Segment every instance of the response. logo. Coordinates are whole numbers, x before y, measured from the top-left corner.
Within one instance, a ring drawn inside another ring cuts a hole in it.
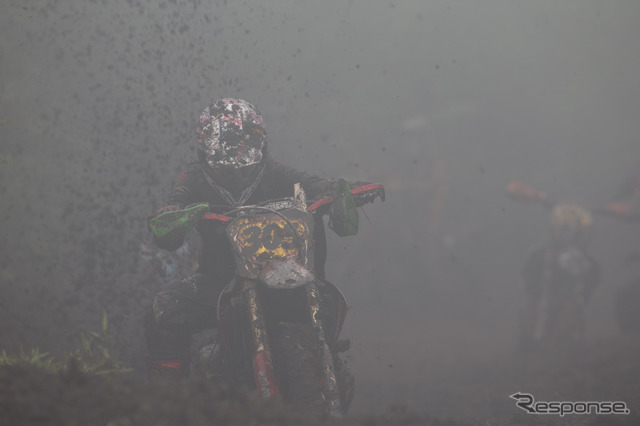
[[[574,402],[570,401],[535,401],[534,396],[528,393],[518,392],[509,396],[516,400],[516,406],[530,414],[546,414],[563,416],[569,414],[593,414],[606,415],[610,414],[623,415],[627,415],[631,412],[624,401],[578,401]]]

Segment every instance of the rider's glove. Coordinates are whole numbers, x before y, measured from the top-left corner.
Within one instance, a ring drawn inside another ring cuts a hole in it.
[[[355,202],[358,207],[368,203],[373,202],[376,198],[380,197],[383,202],[385,201],[385,190],[382,184],[363,182],[348,182]]]
[[[385,190],[383,184],[357,181],[353,182],[347,181],[352,195],[357,206],[358,207],[368,203],[373,202],[376,198],[380,197],[382,201],[385,201]],[[328,197],[333,198],[337,189],[339,180],[325,180],[322,184],[322,189],[317,196],[314,197],[314,201]]]
[[[182,245],[187,234],[193,227],[209,210],[208,204],[196,204],[180,210],[177,206],[168,206],[160,210],[159,213],[149,218],[148,223],[150,229],[153,233],[156,244],[160,247],[169,250],[174,250],[178,248]]]
[[[379,196],[384,202],[385,194],[383,185],[364,182],[348,182],[342,179],[335,182],[333,197],[330,208],[329,227],[340,236],[357,235],[359,218],[357,208],[374,200]]]
[[[341,179],[337,182],[330,208],[329,219],[328,226],[340,236],[357,235],[359,218],[356,204],[350,190],[350,187],[346,180]]]

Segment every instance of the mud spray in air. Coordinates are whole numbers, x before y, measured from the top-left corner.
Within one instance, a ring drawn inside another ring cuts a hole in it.
[[[339,237],[328,230],[327,278],[342,289],[350,305],[342,336],[352,341],[347,362],[357,384],[347,424],[575,424],[638,424],[640,338],[636,329],[619,327],[616,294],[629,301],[638,295],[624,286],[640,277],[640,265],[631,254],[639,250],[640,225],[596,213],[589,251],[600,265],[601,278],[584,310],[585,330],[581,348],[567,356],[561,350],[524,351],[517,345],[524,299],[521,271],[529,255],[549,238],[549,212],[542,204],[516,202],[505,193],[509,182],[519,180],[557,200],[581,205],[593,211],[615,199],[627,174],[640,164],[640,86],[637,82],[640,5],[633,2],[584,0],[524,2],[362,1],[304,3],[235,1],[24,2],[9,0],[0,17],[0,349],[11,355],[37,348],[62,360],[81,345],[81,336],[100,331],[105,311],[112,340],[110,356],[132,370],[114,383],[70,369],[52,376],[29,368],[0,368],[0,419],[11,424],[201,424],[213,419],[222,424],[312,424],[321,420],[298,417],[276,405],[262,405],[253,395],[210,383],[186,384],[172,391],[147,387],[142,317],[153,295],[163,286],[192,273],[200,242],[193,234],[177,252],[159,251],[151,241],[146,219],[164,204],[174,181],[195,154],[195,130],[201,110],[216,98],[244,97],[260,108],[269,132],[270,151],[276,160],[318,176],[384,183],[388,200],[363,207],[357,236]],[[630,414],[580,413],[581,402],[598,401],[600,411],[620,401]],[[574,414],[540,413],[561,402],[570,402]],[[535,414],[521,407],[529,394],[538,405]]]

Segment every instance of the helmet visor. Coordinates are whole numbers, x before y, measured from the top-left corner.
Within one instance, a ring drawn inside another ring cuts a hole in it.
[[[244,137],[239,137],[232,140],[218,140],[210,139],[205,142],[205,155],[206,161],[212,169],[222,168],[228,171],[232,169],[240,169],[262,162],[263,154],[264,141],[260,138],[251,137],[251,134]]]

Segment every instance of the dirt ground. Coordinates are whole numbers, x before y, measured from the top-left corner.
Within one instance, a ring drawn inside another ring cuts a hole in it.
[[[162,284],[190,274],[179,260],[193,258],[188,250],[174,257],[134,243],[126,250],[94,253],[88,249],[87,259],[98,258],[102,263],[86,262],[92,273],[54,267],[46,280],[41,280],[46,271],[25,267],[13,277],[5,273],[0,304],[0,334],[3,346],[9,353],[34,347],[62,356],[77,347],[79,333],[100,329],[101,312],[108,311],[110,332],[115,339],[113,356],[135,372],[114,381],[72,373],[56,375],[22,367],[0,368],[0,425],[48,425],[171,426],[216,424],[221,425],[477,425],[490,426],[538,424],[565,425],[640,425],[640,334],[619,332],[613,320],[611,299],[616,287],[603,285],[595,300],[590,325],[593,331],[585,345],[569,355],[552,352],[519,354],[513,350],[509,321],[513,322],[516,291],[488,276],[483,279],[463,251],[440,276],[434,274],[428,285],[408,279],[417,276],[412,269],[406,270],[407,282],[415,285],[402,290],[388,285],[400,268],[421,265],[422,255],[402,239],[398,256],[408,261],[355,269],[350,256],[338,265],[336,254],[331,276],[337,277],[353,304],[342,337],[352,339],[349,367],[355,376],[355,396],[349,416],[338,421],[296,412],[277,403],[263,404],[253,394],[210,383],[190,382],[171,387],[151,388],[144,379],[144,340],[141,328],[143,308]],[[537,401],[623,401],[631,411],[629,415],[536,415],[523,412],[509,396],[517,392],[531,393]],[[382,235],[362,235],[366,247],[380,248],[379,239],[391,239],[393,229]],[[13,265],[28,265],[26,252],[10,252]],[[610,267],[607,283],[625,282]],[[516,276],[516,270],[494,268],[504,276]],[[359,253],[345,244],[345,252]],[[598,324],[608,317],[608,328]],[[72,272],[73,281],[61,272]],[[122,245],[113,240],[113,248]]]
[[[33,321],[53,315],[53,320],[69,325],[54,315],[66,314],[73,320],[99,317],[95,313],[105,297],[110,296],[119,309],[109,314],[109,329],[117,337],[114,357],[135,370],[130,375],[110,380],[75,373],[49,374],[22,366],[0,368],[0,425],[159,426],[190,425],[471,425],[494,426],[541,424],[548,425],[640,425],[640,334],[611,331],[589,339],[581,348],[567,354],[556,351],[520,354],[513,350],[506,332],[499,327],[507,317],[503,309],[491,310],[491,300],[466,295],[473,289],[455,287],[455,276],[431,287],[439,296],[394,300],[401,295],[382,286],[367,293],[359,291],[349,324],[355,326],[342,337],[353,339],[349,367],[355,376],[355,400],[349,415],[339,421],[296,411],[277,403],[262,403],[254,394],[216,384],[191,381],[168,387],[150,387],[144,376],[142,342],[136,301],[149,300],[156,287],[149,285],[132,286],[130,291],[107,293],[95,298],[95,303],[79,304],[61,300],[50,305],[39,303]],[[627,415],[533,415],[521,410],[509,396],[517,392],[530,393],[538,401],[623,401],[631,412]],[[3,342],[9,350],[23,344],[27,348],[36,346],[48,351],[59,346],[62,355],[78,342],[44,334],[47,330],[62,330],[71,336],[78,336],[77,328],[97,330],[99,325],[74,322],[75,328],[24,327],[31,323],[15,321],[4,315]],[[379,309],[378,296],[391,306],[402,302],[406,309],[394,311],[393,322],[362,309]],[[139,272],[140,276],[159,277],[149,270],[151,263]],[[361,274],[360,281],[372,282],[367,274]],[[175,275],[184,276],[187,272],[178,270]],[[480,315],[495,315],[492,321]],[[423,300],[438,301],[426,305]]]
[[[278,403],[263,403],[253,393],[201,381],[182,382],[171,386],[152,386],[129,377],[114,379],[87,376],[72,370],[57,375],[19,365],[0,369],[0,425],[82,425],[137,426],[222,424],[227,425],[518,425],[542,424],[563,425],[625,425],[640,424],[637,408],[640,401],[640,335],[621,334],[616,337],[589,344],[571,354],[561,355],[553,352],[519,357],[507,356],[453,371],[442,371],[441,386],[432,386],[424,397],[436,404],[458,404],[457,414],[453,417],[437,418],[399,406],[390,406],[382,414],[350,416],[337,420],[317,417],[294,411]],[[608,401],[624,401],[630,410],[629,415],[533,415],[516,408],[515,401],[509,399],[514,381],[527,387],[518,391],[530,393],[539,401],[558,401],[559,395],[574,395],[574,401],[602,401],[604,395]]]

